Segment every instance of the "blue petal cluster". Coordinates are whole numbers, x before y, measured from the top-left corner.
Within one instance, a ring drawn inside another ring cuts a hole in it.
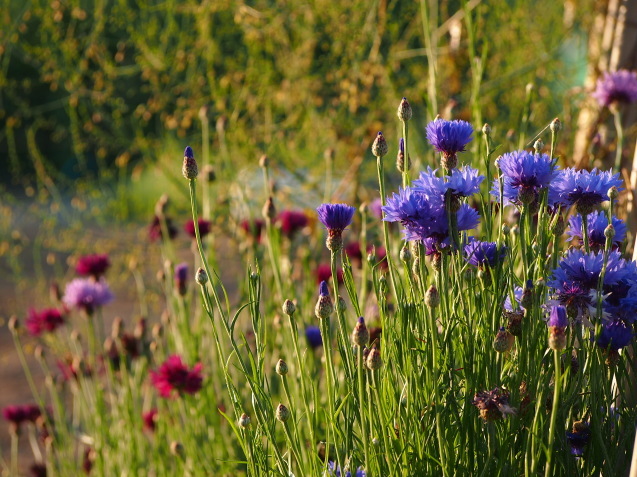
[[[499,248],[495,242],[484,242],[471,238],[468,244],[464,246],[465,259],[467,262],[477,267],[483,267],[485,266],[494,267],[503,261],[506,255],[506,247],[503,246]]]
[[[622,182],[619,177],[619,173],[613,175],[611,171],[601,171],[597,169],[590,171],[568,168],[559,172],[554,182],[552,182],[549,194],[549,202],[552,204],[566,206],[576,205],[581,212],[590,213],[594,207],[609,199],[608,192],[611,187],[621,188]]]
[[[604,324],[600,333],[596,340],[596,344],[601,348],[616,351],[628,345],[632,339],[634,335],[632,328],[628,326],[621,320],[614,320]]]
[[[355,208],[345,204],[331,204],[323,203],[316,209],[317,211],[319,220],[328,230],[335,231],[341,231],[348,227],[351,224],[355,210]]]
[[[594,210],[592,213],[587,216],[587,224],[589,239],[589,245],[592,249],[596,250],[604,248],[606,239],[604,233],[605,229],[609,225],[607,215]],[[581,243],[583,239],[582,218],[581,214],[577,214],[569,217],[569,228],[567,232],[568,237],[567,241],[571,241],[574,238],[578,238]],[[614,247],[619,247],[621,243],[625,239],[627,228],[623,221],[613,216],[612,219],[612,224],[615,230],[615,235],[613,241]]]
[[[449,121],[442,119],[437,119],[430,122],[426,127],[426,135],[429,142],[437,151],[449,156],[465,151],[466,145],[472,140],[473,128],[468,122],[460,120]]]
[[[510,153],[503,154],[499,159],[499,167],[502,172],[504,205],[514,204],[518,206],[522,204],[521,196],[538,198],[541,190],[547,189],[557,174],[556,160],[551,160],[547,154],[535,154],[525,151],[515,151]],[[499,201],[500,199],[500,187],[499,180],[495,178],[491,194]]]
[[[479,188],[481,183],[485,177],[479,174],[479,170],[467,166],[461,170],[453,168],[451,176],[440,177],[436,175],[437,170],[433,170],[429,166],[426,172],[421,172],[419,178],[413,181],[413,188],[415,191],[423,194],[430,199],[434,199],[444,200],[445,194],[448,193],[455,197],[460,198],[468,197],[479,192]]]
[[[552,306],[551,309],[549,319],[547,323],[548,326],[564,328],[568,326],[569,322],[567,316],[566,308],[558,305],[559,306]]]

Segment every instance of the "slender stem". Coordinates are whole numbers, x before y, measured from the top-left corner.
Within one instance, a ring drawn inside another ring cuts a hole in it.
[[[409,184],[409,166],[408,143],[408,126],[407,121],[402,121],[402,125],[404,145],[404,158],[403,163],[402,184],[405,189]]]
[[[581,214],[582,218],[582,227],[583,233],[584,247],[587,254],[590,253],[589,237],[588,222],[588,215],[586,214]]]
[[[558,412],[561,387],[561,372],[560,353],[558,350],[554,350],[554,366],[555,370],[554,387],[554,392],[548,439],[547,460],[545,470],[545,477],[552,477],[553,453],[554,441],[557,422],[557,416]]]
[[[614,170],[621,174],[622,158],[624,138],[624,132],[621,119],[621,113],[619,109],[615,107],[610,109],[612,109],[616,131],[617,133],[616,150]]]
[[[363,347],[358,345],[357,350],[358,366],[357,364],[358,386],[359,407],[361,431],[364,449],[365,468],[369,470],[369,436],[366,427],[364,414],[365,404],[365,395],[364,372]]]
[[[320,322],[320,329],[322,337],[325,360],[325,373],[326,391],[328,403],[328,407],[326,411],[327,424],[325,448],[325,455],[329,457],[330,436],[334,434],[333,430],[334,406],[334,371],[331,353],[331,342],[329,330],[329,318],[324,318],[319,320]]]
[[[389,224],[383,220],[383,231],[386,253],[386,258],[388,262],[388,266],[390,273],[390,279],[393,293],[396,300],[399,301],[401,297],[397,294],[397,289],[392,254],[392,250],[390,246],[389,233]],[[382,157],[377,155],[377,168],[380,192],[382,206],[386,206],[386,199],[385,182]]]

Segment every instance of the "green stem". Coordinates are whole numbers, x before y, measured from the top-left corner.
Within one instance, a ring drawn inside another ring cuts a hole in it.
[[[392,255],[392,250],[390,246],[389,233],[389,224],[383,220],[383,231],[386,253],[386,257],[390,274],[390,279],[393,293],[396,300],[400,301],[401,297],[397,293],[397,285],[395,277],[394,265]],[[377,155],[377,169],[381,200],[382,205],[386,206],[386,199],[385,182],[382,157]]]
[[[618,108],[613,107],[612,109],[616,131],[617,133],[616,150],[614,170],[615,172],[619,172],[621,175],[622,158],[624,138],[624,132],[621,119],[621,113]]]
[[[554,392],[548,439],[548,443],[547,460],[545,470],[545,477],[552,477],[553,454],[554,454],[553,450],[557,420],[561,387],[561,372],[560,353],[558,350],[554,350],[554,366],[555,370],[554,387]]]
[[[409,183],[409,166],[408,143],[408,126],[407,121],[402,121],[402,125],[404,145],[404,155],[402,176],[402,180],[403,188],[408,187]]]
[[[363,347],[358,345],[357,349],[358,367],[357,365],[358,387],[359,407],[361,431],[364,449],[365,469],[369,469],[369,436],[366,427],[366,420],[364,416],[364,410],[366,406],[365,399],[365,391],[364,372]]]

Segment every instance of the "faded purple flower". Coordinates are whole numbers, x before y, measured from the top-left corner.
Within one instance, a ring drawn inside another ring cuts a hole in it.
[[[63,302],[70,307],[82,309],[91,315],[96,307],[100,307],[111,302],[114,298],[113,295],[104,279],[97,281],[90,279],[77,278],[66,285]]]
[[[626,70],[621,70],[614,72],[605,72],[602,78],[597,79],[596,88],[592,95],[598,102],[601,107],[608,107],[615,102],[629,104],[637,101],[637,73]]]

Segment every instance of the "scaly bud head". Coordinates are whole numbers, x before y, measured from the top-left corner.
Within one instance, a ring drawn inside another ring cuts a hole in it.
[[[550,127],[551,132],[555,133],[559,132],[562,128],[562,124],[560,120],[557,118],[556,118],[551,122]]]
[[[288,372],[288,367],[286,363],[281,359],[279,359],[276,365],[275,369],[276,373],[282,376],[286,375]]]
[[[360,347],[366,346],[369,342],[370,336],[369,331],[366,326],[363,317],[359,317],[356,325],[352,333],[352,342],[356,345]]]
[[[366,364],[369,369],[373,371],[378,369],[383,366],[382,360],[380,352],[376,346],[374,346],[369,353],[366,360]]]
[[[487,123],[485,123],[482,128],[482,133],[486,136],[490,136],[492,131],[491,126]]]
[[[386,155],[388,151],[388,146],[382,132],[379,131],[373,143],[371,148],[372,152],[375,157],[382,157]]]
[[[426,292],[425,297],[425,303],[428,307],[433,308],[437,308],[440,304],[440,296],[437,288],[432,284]]]
[[[541,139],[537,139],[534,144],[533,147],[536,154],[540,154],[542,150],[544,147],[544,143]]]
[[[282,309],[285,315],[291,316],[295,313],[296,309],[295,303],[288,299],[287,298],[283,304]]]
[[[277,407],[275,413],[275,415],[276,419],[283,423],[284,423],[288,420],[290,416],[290,412],[287,407],[280,403]]]
[[[405,122],[411,119],[413,114],[412,108],[406,98],[403,97],[397,111],[397,115],[399,119],[403,122]]]
[[[509,351],[513,346],[515,339],[513,335],[503,327],[501,327],[495,337],[493,344],[494,349],[499,353],[503,353]]]
[[[241,417],[240,417],[238,422],[240,426],[241,427],[245,429],[250,425],[251,418],[245,413],[242,413]]]
[[[197,164],[195,160],[193,151],[191,147],[187,146],[185,149],[182,169],[182,173],[187,180],[193,180],[197,178],[198,174],[198,169]]]
[[[324,281],[322,281],[319,288],[319,298],[316,304],[315,309],[315,315],[320,319],[324,319],[328,318],[332,314],[334,310],[332,302],[330,298],[327,283]]]
[[[208,281],[208,277],[206,272],[203,268],[199,267],[195,275],[195,280],[199,285],[204,286]]]

